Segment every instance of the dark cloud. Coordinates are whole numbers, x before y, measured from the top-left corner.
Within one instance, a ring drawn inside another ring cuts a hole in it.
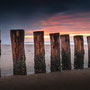
[[[85,10],[83,9],[87,10],[90,9],[90,0],[0,0],[0,11],[3,13],[10,13],[14,12],[20,14],[26,15],[34,13],[38,11],[44,12],[48,14],[52,14],[65,11],[70,10],[78,9]]]
[[[40,19],[51,16],[51,15],[62,12],[67,12],[71,11],[69,12],[74,13],[78,11],[89,11],[90,9],[90,0],[0,0],[0,21],[2,22],[13,21],[11,20],[16,21],[17,19],[20,20],[18,19],[23,19],[23,20],[25,19],[26,21],[31,18],[31,19],[35,18],[36,20],[36,16],[39,20]],[[13,20],[14,19],[16,20]]]
[[[2,35],[7,37],[2,37],[5,38],[6,38],[6,41],[9,36],[9,30],[15,28],[13,29],[22,28],[26,30],[31,30],[38,29],[40,28],[40,24],[41,24],[39,21],[44,19],[45,21],[45,19],[54,15],[58,13],[62,13],[69,14],[80,12],[89,12],[90,10],[90,0],[0,0],[0,28],[2,31]]]
[[[1,26],[5,24],[10,25],[14,24],[18,26],[19,25],[24,26],[24,24],[31,24],[29,25],[34,26],[32,25],[35,21],[35,23],[39,20],[44,19],[51,16],[52,15],[56,14],[57,13],[67,12],[67,14],[70,13],[75,13],[79,11],[80,13],[80,11],[87,12],[85,11],[90,11],[90,0],[0,0],[0,24]],[[29,22],[31,21],[32,23]]]

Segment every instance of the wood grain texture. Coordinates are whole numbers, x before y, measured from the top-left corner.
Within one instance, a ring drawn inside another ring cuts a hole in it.
[[[25,75],[26,73],[26,68],[25,57],[24,44],[24,30],[11,30],[10,34],[11,36],[12,52],[13,56],[13,66],[14,70],[13,68],[13,74],[16,75]]]
[[[87,36],[87,40],[88,46],[88,67],[90,67],[90,36]]]
[[[35,63],[34,67],[35,69],[35,73],[45,73],[46,71],[45,57],[45,53],[44,44],[44,32],[42,31],[38,31],[33,33],[34,37],[34,59]]]
[[[74,36],[74,37],[75,51],[74,49],[75,53],[74,51],[74,68],[77,69],[83,69],[84,61],[84,47],[83,36]]]
[[[50,38],[51,46],[51,72],[56,71],[60,71],[61,70],[60,61],[60,38],[59,33],[52,33],[54,34],[50,34]]]
[[[69,34],[64,34],[66,35],[62,35],[60,36],[61,42],[61,48],[62,54],[61,52],[62,58],[62,70],[70,70],[71,68],[71,58],[70,45],[70,41]]]

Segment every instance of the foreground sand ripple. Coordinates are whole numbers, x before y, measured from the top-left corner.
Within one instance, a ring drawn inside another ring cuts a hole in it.
[[[63,90],[90,90],[90,69],[86,69],[82,70],[78,70],[66,71],[58,72],[43,74],[36,74],[28,76],[16,76],[4,77],[0,78],[0,90],[60,90],[58,89]]]

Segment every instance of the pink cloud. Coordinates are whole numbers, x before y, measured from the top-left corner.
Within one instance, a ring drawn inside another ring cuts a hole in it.
[[[49,33],[52,32],[50,33],[54,32],[67,33],[73,34],[76,33],[80,34],[81,33],[82,34],[87,33],[85,34],[90,33],[90,13],[89,12],[87,13],[83,13],[69,14],[58,14],[46,19],[47,20],[42,20],[41,19],[40,24],[41,22],[40,27],[41,25],[40,29],[38,29],[34,30],[35,31],[45,31],[45,33]],[[30,31],[26,31],[26,34],[32,34],[33,33],[33,30],[32,30]]]

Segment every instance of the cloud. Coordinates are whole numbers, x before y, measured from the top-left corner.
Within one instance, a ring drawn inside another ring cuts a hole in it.
[[[36,12],[41,12],[45,13],[49,15],[49,14],[51,15],[56,13],[61,12],[72,10],[72,11],[75,10],[80,10],[78,9],[83,10],[87,11],[85,10],[90,10],[90,4],[89,6],[90,0],[0,0],[0,11],[3,13],[14,13],[14,12],[19,14],[25,17],[25,15],[31,15],[35,13]]]
[[[90,14],[88,11],[88,13],[86,12],[83,13],[79,12],[81,13],[69,14],[67,15],[66,13],[62,14],[57,14],[51,17],[40,21],[40,25],[39,29],[33,29],[37,31],[40,30],[42,30],[46,32],[46,33],[53,32],[67,33],[72,34],[76,34],[74,33],[81,34],[85,34],[90,33],[90,16],[89,18]],[[32,30],[31,29],[32,32],[30,32],[31,33],[34,31]],[[28,33],[29,34],[29,31]]]
[[[89,29],[90,23],[90,4],[90,0],[0,0],[0,28],[2,31],[2,35],[4,36],[1,38],[7,41],[11,38],[10,37],[9,33],[10,29],[19,29],[17,28],[34,31],[35,30],[43,30],[48,33],[49,32],[67,32],[71,32],[71,33],[75,31],[76,32],[83,31],[83,33],[85,32],[89,32],[90,28]],[[30,34],[28,33],[27,33],[25,34]]]

